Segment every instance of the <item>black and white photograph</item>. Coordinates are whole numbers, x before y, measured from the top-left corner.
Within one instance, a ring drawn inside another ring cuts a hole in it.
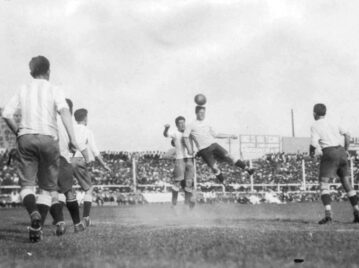
[[[354,0],[84,0],[0,0],[0,267],[39,267],[162,268],[285,267],[344,267],[359,268],[359,2]]]

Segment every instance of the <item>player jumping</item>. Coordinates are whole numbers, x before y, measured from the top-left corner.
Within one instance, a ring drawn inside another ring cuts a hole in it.
[[[350,138],[349,133],[340,127],[330,123],[325,116],[326,114],[326,106],[321,103],[314,105],[313,114],[315,121],[311,127],[311,138],[310,153],[311,157],[314,157],[316,148],[321,147],[323,154],[320,163],[319,178],[321,195],[321,199],[325,209],[325,217],[319,221],[319,224],[331,223],[332,221],[331,201],[329,180],[338,176],[339,177],[343,187],[347,193],[350,202],[353,208],[354,216],[354,223],[359,223],[359,213],[358,198],[356,192],[352,187],[350,183],[350,177],[348,167],[348,162],[347,151],[349,146]],[[344,147],[341,145],[343,142],[343,135],[344,137]]]
[[[198,149],[198,153],[211,169],[219,181],[222,183],[224,182],[224,177],[216,163],[216,159],[227,162],[243,169],[250,175],[254,174],[254,169],[247,167],[245,163],[239,159],[236,159],[232,156],[221,146],[215,142],[215,138],[236,138],[236,136],[225,135],[223,134],[218,134],[213,131],[212,127],[205,122],[205,118],[206,108],[203,106],[196,106],[195,110],[196,116],[196,120],[189,125],[184,132],[183,136],[185,141],[185,145],[190,155],[194,154],[189,138],[192,137]]]
[[[78,141],[78,145],[80,150],[76,152],[75,157],[72,158],[72,163],[74,170],[74,175],[82,189],[85,191],[84,201],[83,216],[83,220],[87,228],[90,224],[90,213],[92,202],[92,196],[93,188],[92,183],[91,176],[86,166],[91,160],[88,156],[93,155],[99,162],[103,168],[110,172],[111,170],[103,160],[101,155],[96,145],[93,133],[87,126],[88,118],[88,111],[85,109],[79,109],[75,111],[74,116],[77,123],[74,127],[75,131],[76,138]],[[87,157],[85,152],[86,150],[88,152]]]
[[[193,196],[194,162],[193,156],[188,153],[184,144],[183,134],[185,130],[185,117],[180,116],[175,119],[175,123],[177,127],[177,131],[169,133],[170,124],[165,125],[164,136],[171,138],[173,143],[176,150],[176,159],[174,171],[174,184],[172,187],[172,204],[174,207],[177,203],[178,193],[181,187],[181,183],[184,179],[185,204],[187,204],[192,208],[194,207],[195,203]]]

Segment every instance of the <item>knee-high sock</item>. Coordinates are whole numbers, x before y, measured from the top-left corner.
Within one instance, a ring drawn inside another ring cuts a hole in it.
[[[92,193],[86,193],[84,197],[84,204],[83,213],[83,217],[89,217],[92,203]]]
[[[66,205],[71,216],[72,220],[74,224],[75,225],[79,223],[80,223],[80,216],[79,207],[78,203],[76,199],[72,199],[74,200],[68,200],[66,201]]]
[[[58,224],[56,223],[60,222],[64,221],[63,210],[63,206],[61,202],[56,202],[51,204],[50,213],[53,218],[55,224]]]
[[[325,193],[326,194],[322,194],[321,197],[322,202],[325,208],[325,216],[328,217],[332,217],[331,206],[331,199],[330,195]]]
[[[33,212],[37,211],[36,201],[35,194],[33,190],[27,189],[26,188],[21,190],[20,194],[23,204],[27,211],[30,216]]]
[[[42,193],[38,197],[37,203],[37,207],[42,219],[41,224],[44,225],[48,211],[51,205],[51,199],[52,199],[50,195]]]

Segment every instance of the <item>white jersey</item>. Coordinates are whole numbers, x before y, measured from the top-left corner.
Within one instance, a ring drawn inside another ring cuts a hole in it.
[[[90,161],[92,161],[94,156],[95,157],[96,157],[100,155],[100,153],[96,145],[94,138],[93,132],[84,125],[75,123],[74,128],[76,140],[78,144],[80,151],[87,149],[89,154]],[[76,152],[75,157],[82,157],[82,155],[80,152]]]
[[[329,147],[333,147],[341,145],[343,145],[344,141],[343,135],[347,133],[349,136],[349,132],[345,130],[341,127],[337,125],[335,125],[329,122],[326,118],[321,118],[323,119],[316,120],[313,124],[311,128],[311,145],[318,148],[318,144],[322,149]]]
[[[52,136],[58,138],[57,116],[57,112],[64,108],[68,108],[64,95],[61,89],[54,87],[51,83],[44,79],[33,79],[31,83],[23,86],[4,108],[3,115],[4,118],[12,119],[15,113],[20,110],[22,115],[19,127],[19,136],[27,134],[40,134]]]
[[[174,140],[176,155],[176,159],[192,158],[194,156],[189,155],[185,145],[184,142],[183,133],[177,130],[173,132],[168,134],[168,137],[173,139]]]
[[[183,135],[183,137],[192,137],[199,151],[200,150],[204,149],[216,142],[215,139],[216,134],[212,128],[212,127],[207,124],[204,120],[200,121],[198,120],[194,120],[191,124],[187,125],[186,129]]]

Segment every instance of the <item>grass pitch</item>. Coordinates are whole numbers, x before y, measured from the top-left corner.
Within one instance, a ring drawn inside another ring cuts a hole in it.
[[[69,215],[65,212],[68,228],[67,233],[61,237],[56,237],[49,218],[44,229],[44,240],[36,244],[29,243],[27,232],[28,219],[23,208],[11,209],[0,209],[0,267],[183,267],[359,267],[359,225],[351,223],[352,213],[349,203],[333,203],[335,222],[327,226],[320,226],[316,223],[322,216],[322,206],[318,203],[305,203],[274,205],[269,204],[255,205],[224,204],[214,205],[199,205],[192,211],[187,210],[181,203],[174,212],[169,205],[153,205],[118,207],[93,207],[92,212],[93,225],[82,233],[74,234]],[[296,259],[303,262],[295,263]]]

